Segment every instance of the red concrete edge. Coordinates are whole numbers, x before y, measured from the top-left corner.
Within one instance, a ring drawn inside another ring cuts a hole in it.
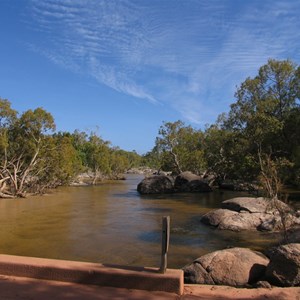
[[[168,269],[165,274],[159,273],[158,269],[142,267],[130,267],[109,265],[93,263],[71,261],[50,259],[4,255],[0,255],[0,274],[3,275],[25,277],[40,279],[96,285],[120,288],[135,289],[153,291],[162,291],[182,295],[184,287],[183,274],[183,270]]]

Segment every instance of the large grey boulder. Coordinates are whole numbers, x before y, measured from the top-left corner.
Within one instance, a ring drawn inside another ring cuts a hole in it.
[[[176,177],[174,187],[176,192],[209,192],[212,190],[210,186],[199,176],[192,173],[188,171],[187,171],[180,174]]]
[[[235,286],[243,286],[257,282],[264,276],[266,268],[270,260],[261,253],[245,248],[232,248],[213,252],[205,255],[197,259],[191,264],[183,268],[185,283],[208,284],[224,285]]]
[[[293,244],[282,245],[278,247],[272,249],[270,257],[270,262],[267,267],[266,274],[266,279],[272,284],[281,286],[285,287],[294,286],[300,286],[300,243],[291,243]]]
[[[167,193],[171,193],[174,191],[173,184],[172,180],[167,176],[163,175],[156,175],[154,176],[146,177],[138,184],[137,189],[139,193],[144,194],[154,194]]]

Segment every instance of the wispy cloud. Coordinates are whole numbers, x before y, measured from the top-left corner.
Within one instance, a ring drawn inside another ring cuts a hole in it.
[[[32,0],[30,6],[31,15],[39,24],[38,30],[45,34],[46,42],[52,44],[32,46],[34,50],[42,54],[55,63],[76,72],[81,72],[93,77],[97,81],[118,91],[154,103],[164,103],[181,113],[183,118],[195,124],[203,124],[212,121],[232,100],[235,87],[249,75],[254,74],[260,65],[264,64],[269,57],[299,59],[300,35],[300,6],[298,1],[271,0],[261,1],[193,1],[140,1],[52,0],[44,1]]]

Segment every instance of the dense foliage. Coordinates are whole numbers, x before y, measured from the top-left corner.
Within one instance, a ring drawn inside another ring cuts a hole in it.
[[[257,180],[268,164],[274,166],[281,182],[300,185],[300,67],[288,60],[281,61],[269,60],[267,64],[260,68],[256,77],[246,79],[240,86],[235,94],[236,102],[231,105],[229,113],[220,115],[215,124],[208,126],[204,131],[193,129],[180,121],[164,123],[160,128],[154,149],[145,156],[150,161],[160,168],[177,173],[188,170],[199,174],[214,173],[219,179],[226,179]]]
[[[92,183],[96,183],[97,179],[108,178],[115,178],[130,168],[138,166],[141,158],[137,153],[124,151],[118,148],[111,147],[110,143],[101,139],[97,134],[76,131],[72,133],[65,132],[53,133],[55,129],[55,124],[52,115],[41,108],[33,110],[29,110],[21,114],[11,108],[10,102],[4,99],[0,99],[0,197],[24,197],[28,192],[35,193],[40,193],[49,188],[68,183],[74,179],[79,173],[90,171],[93,175]]]
[[[115,178],[128,169],[143,166],[159,170],[170,171],[176,174],[186,171],[204,175],[211,174],[219,180],[230,179],[237,179],[250,181],[260,179],[273,193],[277,193],[279,182],[300,185],[300,67],[288,60],[281,61],[269,60],[267,64],[260,68],[256,77],[246,79],[238,88],[235,95],[236,101],[232,104],[228,113],[220,115],[216,123],[209,126],[204,130],[197,130],[179,120],[175,122],[164,122],[160,128],[153,149],[141,157],[135,151],[129,152],[111,146],[110,142],[104,140],[97,134],[78,131],[72,133],[64,132],[54,133],[55,125],[52,115],[41,108],[26,111],[21,114],[11,108],[10,101],[0,98],[0,197],[8,197],[25,196],[27,192],[41,192],[46,188],[69,183],[78,173],[87,172],[93,174],[92,184],[103,178]]]

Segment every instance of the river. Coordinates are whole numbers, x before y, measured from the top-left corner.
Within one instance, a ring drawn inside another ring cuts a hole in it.
[[[179,194],[152,196],[142,196],[137,193],[136,186],[143,177],[136,175],[128,175],[127,180],[110,182],[98,186],[76,187],[62,187],[48,195],[31,197],[24,199],[0,199],[0,253],[7,254],[73,260],[137,266],[158,267],[160,263],[161,223],[162,216],[169,215],[171,219],[171,233],[168,266],[174,268],[181,268],[203,254],[219,249],[235,246],[249,247],[259,250],[275,242],[276,236],[271,234],[254,232],[242,232],[238,233],[221,231],[202,225],[199,217],[210,210],[220,207],[221,201],[241,195],[241,193],[215,191],[211,193],[191,194]]]

